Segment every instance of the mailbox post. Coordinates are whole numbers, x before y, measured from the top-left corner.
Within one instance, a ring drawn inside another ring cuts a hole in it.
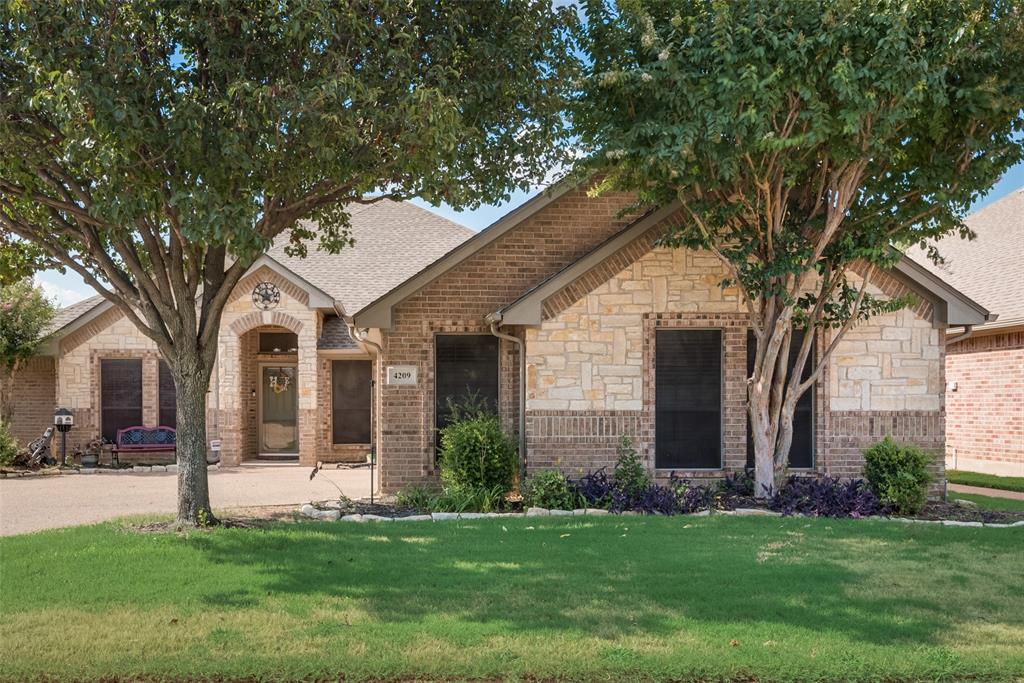
[[[74,422],[73,414],[67,408],[58,408],[54,414],[54,426],[61,435],[61,466],[67,466],[66,455],[66,444],[67,434],[73,426]]]

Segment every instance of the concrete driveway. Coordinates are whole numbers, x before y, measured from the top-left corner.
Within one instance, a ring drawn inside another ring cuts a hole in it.
[[[174,513],[176,509],[176,473],[100,473],[59,475],[0,479],[0,535],[6,536],[45,529],[94,523],[130,514],[147,513]],[[211,502],[215,510],[242,507],[295,504],[316,500],[337,499],[338,491],[330,482],[336,483],[348,497],[356,499],[369,496],[369,473],[367,469],[346,470],[334,469],[329,464],[313,481],[309,480],[310,466],[269,464],[224,468],[209,472]]]

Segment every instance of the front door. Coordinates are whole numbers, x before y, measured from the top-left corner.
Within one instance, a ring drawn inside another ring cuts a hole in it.
[[[259,455],[265,457],[297,457],[298,451],[297,406],[297,369],[295,365],[265,365],[260,368],[261,375],[260,388],[260,404]]]

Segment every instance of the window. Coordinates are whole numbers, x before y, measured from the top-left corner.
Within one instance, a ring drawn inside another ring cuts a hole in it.
[[[259,353],[269,354],[274,353],[293,353],[297,351],[297,334],[290,332],[259,332]]]
[[[498,407],[498,339],[491,335],[437,335],[435,343],[435,427],[439,430],[448,424],[450,419],[449,400],[457,402],[472,394],[496,411]],[[441,443],[438,430],[437,444]]]
[[[655,386],[655,463],[657,468],[676,469],[713,469],[721,467],[722,409],[722,330],[661,329],[656,331]]]
[[[167,363],[161,359],[159,363],[158,399],[159,413],[158,420],[160,425],[176,428],[176,389],[172,374]]]
[[[814,464],[813,414],[814,398],[814,388],[812,387],[799,398],[794,415],[793,437],[789,455],[789,468],[812,468]],[[804,331],[794,329],[790,350],[787,374],[791,372],[804,337]],[[756,338],[752,330],[747,333],[747,376],[751,377],[756,356]],[[754,467],[754,451],[752,435],[748,418],[747,437],[747,467]],[[802,381],[811,375],[815,361],[815,353],[813,346],[802,374]]]
[[[115,442],[118,429],[142,425],[142,359],[102,359],[100,368],[101,376],[101,435],[110,442]]]
[[[334,360],[332,364],[332,438],[334,444],[369,444],[371,440],[372,372],[372,361],[354,360]]]

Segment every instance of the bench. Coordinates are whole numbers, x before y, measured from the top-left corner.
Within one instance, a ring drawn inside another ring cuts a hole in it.
[[[167,426],[147,427],[138,426],[118,429],[115,442],[111,452],[112,464],[119,465],[119,453],[134,452],[176,452],[176,429]]]

